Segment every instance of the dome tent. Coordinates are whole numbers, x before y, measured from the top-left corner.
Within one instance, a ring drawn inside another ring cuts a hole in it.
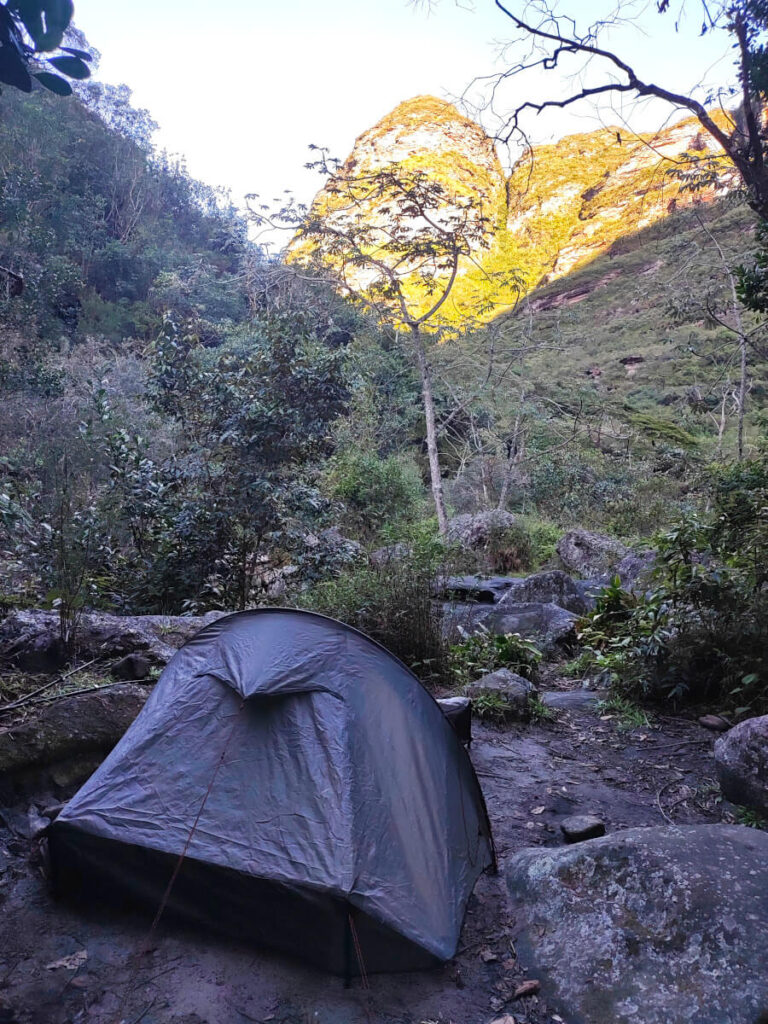
[[[467,902],[479,874],[495,862],[489,824],[480,787],[469,757],[434,700],[402,662],[358,631],[322,615],[288,609],[263,609],[224,616],[203,629],[172,658],[139,716],[112,753],[63,810],[48,832],[54,889],[89,900],[121,901],[157,908],[180,856],[184,857],[167,901],[168,912],[301,957],[338,974],[424,968],[454,956]]]

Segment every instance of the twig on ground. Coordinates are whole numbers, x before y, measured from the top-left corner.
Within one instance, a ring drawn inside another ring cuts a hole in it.
[[[656,803],[664,819],[671,824],[675,824],[669,816],[664,809],[661,803],[661,795],[671,786],[680,783],[685,776],[681,773],[678,773],[678,778],[668,780],[656,794]]]
[[[34,702],[35,698],[74,675],[82,671],[99,660],[101,656],[97,656],[89,661],[77,667],[57,676],[52,680],[37,689],[10,703],[0,707],[0,713],[11,711],[30,703]]]

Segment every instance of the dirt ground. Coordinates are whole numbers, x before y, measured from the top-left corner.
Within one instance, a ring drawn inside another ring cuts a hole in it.
[[[340,980],[284,958],[160,922],[150,951],[140,954],[150,923],[145,917],[118,917],[107,911],[84,912],[53,901],[48,894],[40,848],[17,827],[29,808],[6,809],[0,822],[0,1024],[245,1024],[249,1022],[284,1024],[485,1024],[501,1017],[505,1024],[540,1024],[563,1020],[547,1009],[546,992],[514,999],[515,991],[528,976],[515,951],[515,924],[504,908],[504,866],[524,846],[562,844],[560,821],[568,814],[594,812],[603,819],[609,832],[633,826],[729,820],[729,812],[719,803],[712,754],[715,735],[700,727],[694,717],[651,716],[647,725],[626,730],[623,722],[592,707],[558,711],[555,721],[496,727],[475,723],[471,753],[486,796],[499,857],[500,874],[481,877],[469,906],[459,952],[453,962],[432,972],[372,977],[345,990]],[[573,682],[554,680],[555,688],[574,687]],[[40,811],[46,794],[35,796]]]

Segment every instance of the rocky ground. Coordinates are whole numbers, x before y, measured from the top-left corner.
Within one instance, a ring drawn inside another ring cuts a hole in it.
[[[38,789],[4,809],[0,828],[0,1021],[22,1024],[119,1024],[240,1024],[244,1022],[355,1024],[472,1024],[568,1021],[551,980],[538,991],[533,978],[543,976],[517,947],[524,916],[507,907],[505,876],[515,854],[529,847],[563,848],[562,820],[575,814],[592,813],[602,820],[609,835],[635,826],[712,823],[733,820],[732,808],[720,801],[712,754],[716,735],[697,724],[696,718],[656,715],[632,729],[617,716],[602,713],[571,680],[549,679],[547,686],[559,692],[553,703],[578,706],[557,708],[555,720],[496,728],[475,722],[472,756],[485,793],[498,849],[500,873],[480,879],[470,905],[458,956],[443,969],[425,973],[373,977],[346,990],[340,981],[287,959],[162,923],[152,939],[150,953],[141,952],[150,923],[147,919],[79,909],[53,901],[47,890],[41,844],[30,837],[46,804],[66,794],[67,778],[40,775]]]
[[[534,718],[497,727],[474,720],[471,753],[486,799],[498,852],[499,874],[482,876],[470,901],[458,953],[451,963],[431,972],[371,977],[345,990],[341,981],[291,960],[162,921],[154,932],[146,915],[127,916],[93,906],[87,911],[52,900],[46,879],[44,828],[57,803],[70,797],[135,718],[161,666],[208,619],[84,615],[79,626],[81,672],[65,679],[54,674],[61,662],[55,613],[32,611],[11,613],[0,625],[0,653],[10,671],[0,673],[0,1024],[311,1024],[768,1024],[768,832],[753,827],[768,808],[768,716],[732,727],[712,714],[705,728],[698,718],[715,707],[672,714],[667,707],[647,712],[599,703],[599,695],[558,673],[580,617],[591,605],[594,588],[615,572],[626,586],[641,586],[654,552],[628,552],[609,538],[574,530],[557,547],[562,566],[525,577],[450,577],[440,583],[447,627],[533,634],[548,656]],[[503,670],[491,681],[493,694],[529,713],[529,682]],[[457,522],[471,540],[488,527],[487,515]],[[752,808],[748,813],[723,799],[722,785],[729,798]],[[490,676],[476,684],[487,693]],[[120,681],[103,688],[106,675]],[[28,673],[20,686],[13,673]]]

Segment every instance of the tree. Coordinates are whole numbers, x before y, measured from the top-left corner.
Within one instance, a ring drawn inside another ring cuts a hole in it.
[[[536,0],[523,4],[519,14],[508,4],[495,0],[496,6],[513,24],[529,47],[527,56],[492,78],[494,84],[532,69],[554,70],[560,68],[563,58],[582,57],[593,74],[598,68],[603,79],[596,84],[574,88],[561,98],[522,102],[505,117],[501,136],[506,142],[521,131],[521,118],[528,111],[539,113],[550,108],[566,108],[580,101],[613,94],[624,94],[640,98],[654,97],[693,114],[722,149],[728,161],[736,168],[746,191],[748,203],[762,221],[768,221],[768,165],[766,159],[768,132],[761,110],[768,99],[768,55],[765,39],[768,28],[768,3],[764,0],[728,0],[714,4],[701,0],[702,32],[722,31],[731,39],[737,55],[736,72],[740,102],[738,112],[716,116],[692,95],[674,92],[660,85],[641,79],[631,64],[599,43],[604,30],[616,23],[624,5],[619,2],[616,15],[579,32],[574,17],[554,11],[547,0]],[[711,154],[699,158],[699,173],[706,171],[713,176],[717,174],[717,160]],[[674,8],[679,14],[684,5],[667,0],[655,0],[658,13],[670,16]]]
[[[309,211],[291,206],[272,216],[263,211],[254,213],[259,224],[286,224],[297,231],[287,258],[332,279],[337,289],[373,315],[379,325],[407,338],[407,351],[419,374],[431,487],[440,533],[447,531],[447,520],[439,452],[439,437],[451,416],[438,423],[429,346],[449,336],[469,332],[494,303],[494,293],[508,286],[519,288],[514,271],[484,274],[487,287],[482,295],[459,297],[457,285],[465,271],[479,267],[477,256],[488,244],[488,220],[480,198],[468,189],[451,190],[422,171],[395,163],[359,172],[352,161],[340,166],[323,155],[318,165],[330,175],[328,183]]]
[[[72,0],[6,0],[0,7],[0,82],[28,93],[32,91],[34,78],[47,89],[61,96],[71,95],[73,89],[67,79],[83,80],[90,76],[89,64],[93,55],[84,49],[61,45],[70,26],[74,10]],[[54,57],[46,55],[61,50]]]

